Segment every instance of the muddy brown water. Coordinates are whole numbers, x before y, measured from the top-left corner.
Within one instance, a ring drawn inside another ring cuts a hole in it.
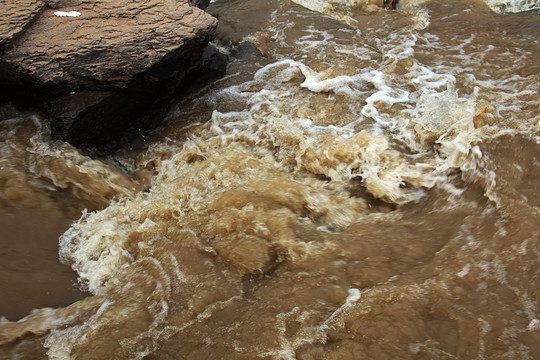
[[[297,0],[314,11],[288,1],[233,0],[213,3],[208,10],[221,20],[214,45],[231,55],[227,76],[175,103],[162,127],[106,159],[92,160],[66,144],[50,139],[47,127],[37,114],[23,114],[4,106],[1,121],[0,223],[2,227],[0,358],[55,359],[534,359],[540,358],[539,280],[540,240],[539,216],[540,156],[540,18],[536,12],[498,15],[480,1],[400,1],[398,11],[382,11],[380,1],[336,2]]]
[[[66,221],[61,214],[39,209],[25,209],[8,211],[3,210],[0,214],[0,226],[2,230],[1,245],[1,264],[0,287],[2,291],[2,296],[0,300],[0,313],[13,321],[26,316],[32,309],[49,306],[62,306],[81,299],[85,296],[74,286],[77,282],[76,274],[67,266],[60,264],[58,260],[58,248],[57,239],[69,226],[72,221]]]

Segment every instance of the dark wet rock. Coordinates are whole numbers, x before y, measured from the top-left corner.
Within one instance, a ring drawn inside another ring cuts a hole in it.
[[[227,65],[229,60],[227,55],[223,54],[219,50],[212,46],[208,46],[203,52],[202,57],[202,63],[204,68],[214,72],[218,75],[222,75],[226,74]]]
[[[207,8],[210,3],[210,0],[190,0],[190,3],[193,5],[198,7],[203,10]]]
[[[254,43],[248,41],[244,41],[237,46],[233,48],[231,52],[231,56],[241,59],[254,60],[262,57],[262,54]]]
[[[146,111],[155,111],[174,90],[190,70],[201,65],[201,55],[217,26],[217,20],[197,7],[205,7],[209,1],[185,0],[141,0],[136,2],[125,0],[20,0],[0,4],[3,16],[0,22],[0,88],[4,94],[18,94],[18,100],[25,99],[27,93],[36,94],[41,101],[40,108],[50,117],[53,136],[67,140],[75,145],[91,146],[110,142],[119,132],[137,122],[137,118]],[[57,16],[56,11],[76,11],[75,16]]]

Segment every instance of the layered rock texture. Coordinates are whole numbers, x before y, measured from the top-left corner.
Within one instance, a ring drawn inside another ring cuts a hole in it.
[[[92,146],[107,143],[125,129],[136,124],[142,114],[163,107],[163,102],[190,70],[199,64],[202,52],[213,34],[218,21],[196,6],[206,7],[208,0],[17,0],[0,3],[0,82],[0,90],[10,97],[17,95],[24,100],[38,99],[42,109],[50,118],[53,135],[80,146]]]

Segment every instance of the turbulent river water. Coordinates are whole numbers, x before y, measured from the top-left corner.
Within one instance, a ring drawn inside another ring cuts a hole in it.
[[[47,123],[37,114],[22,113],[6,105],[0,111],[0,224],[2,228],[0,259],[0,359],[419,359],[540,359],[540,95],[540,4],[527,0],[500,7],[504,1],[400,1],[396,11],[383,11],[380,1],[232,0],[213,2],[208,10],[221,20],[214,45],[230,55],[227,75],[177,101],[160,128],[102,160],[88,158],[66,143],[50,139]]]

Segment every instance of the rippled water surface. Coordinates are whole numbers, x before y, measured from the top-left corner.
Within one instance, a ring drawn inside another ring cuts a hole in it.
[[[92,160],[65,143],[49,139],[47,125],[35,114],[23,114],[5,105],[1,111],[0,223],[3,229],[0,275],[2,290],[0,330],[0,358],[34,359],[354,359],[540,359],[540,266],[539,188],[540,184],[540,16],[536,11],[499,15],[481,1],[400,1],[398,11],[384,11],[379,1],[296,1],[231,0],[214,2],[208,10],[221,20],[214,45],[231,58],[226,76],[176,102],[163,125],[153,133],[132,143],[106,159]]]

